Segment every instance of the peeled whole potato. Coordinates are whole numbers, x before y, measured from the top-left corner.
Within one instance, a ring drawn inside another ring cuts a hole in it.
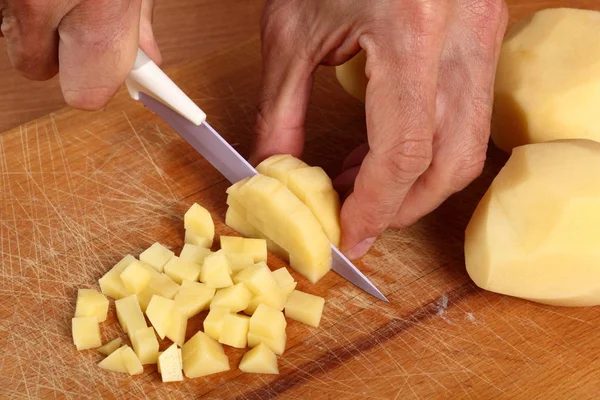
[[[366,89],[368,80],[365,74],[366,58],[366,54],[363,50],[350,60],[336,68],[336,76],[338,81],[347,92],[358,99],[364,102],[366,97]]]
[[[598,120],[600,96],[600,12],[574,9],[547,9],[539,12],[518,24],[508,33],[501,50],[495,85],[495,102],[492,129],[492,139],[499,148],[508,152],[517,146],[554,140],[582,138],[600,141],[600,126]]]
[[[468,274],[477,285],[486,290],[548,304],[566,306],[590,306],[600,304],[600,143],[588,140],[576,139],[534,144],[515,148],[510,159],[500,172],[479,204],[466,230],[465,247],[465,260]]]

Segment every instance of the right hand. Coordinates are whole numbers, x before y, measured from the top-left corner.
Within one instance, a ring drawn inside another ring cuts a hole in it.
[[[151,26],[154,0],[0,0],[0,35],[5,37],[8,54],[14,68],[27,78],[34,80],[47,80],[59,73],[62,92],[68,105],[79,109],[94,110],[101,108],[110,100],[124,82],[134,63],[139,46],[159,65],[162,60]]]

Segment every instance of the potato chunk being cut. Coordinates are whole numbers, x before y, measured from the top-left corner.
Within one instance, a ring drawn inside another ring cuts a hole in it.
[[[314,215],[290,190],[277,180],[263,175],[259,174],[239,182],[228,189],[228,205],[233,200],[244,208],[248,222],[267,236],[271,238],[276,238],[276,242],[290,254],[290,266],[303,275],[313,283],[322,278],[331,268],[331,253],[330,242]]]

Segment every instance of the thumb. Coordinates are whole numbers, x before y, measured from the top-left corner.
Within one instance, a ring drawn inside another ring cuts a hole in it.
[[[288,35],[282,35],[276,30],[267,34],[263,33],[263,65],[262,82],[255,126],[256,135],[254,147],[250,160],[251,163],[256,164],[274,154],[291,154],[298,157],[303,152],[305,133],[304,125],[313,81],[313,74],[315,66],[308,61],[298,57],[292,41],[287,40]]]
[[[140,23],[140,30],[139,45],[144,52],[158,65],[161,65],[163,60],[157,43],[154,34],[152,26],[154,7],[155,0],[142,0],[141,16]]]

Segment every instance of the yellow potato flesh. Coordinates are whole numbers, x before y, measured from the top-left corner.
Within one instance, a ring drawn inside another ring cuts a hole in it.
[[[181,286],[180,290],[174,298],[175,305],[183,314],[186,318],[190,318],[196,315],[200,312],[208,308],[209,305],[215,294],[216,289],[210,287],[202,283],[188,281],[184,281]]]
[[[598,245],[600,220],[600,187],[597,183],[600,176],[600,143],[586,140],[568,140],[529,145],[515,148],[511,157],[479,204],[466,230],[465,257],[467,272],[479,287],[492,291],[543,303],[566,306],[587,306],[600,304],[600,249]]]
[[[118,349],[121,345],[121,338],[115,338],[97,349],[100,353],[106,356],[108,356]]]
[[[364,102],[366,97],[366,91],[368,80],[365,73],[366,59],[366,54],[364,51],[360,51],[357,55],[347,62],[336,68],[336,75],[337,79],[343,88],[351,95]]]
[[[108,311],[109,303],[108,299],[102,294],[92,289],[79,289],[77,299],[76,306],[75,317],[84,317],[95,316],[98,320],[98,322],[102,322],[106,320]]]
[[[127,255],[120,261],[108,272],[101,278],[99,279],[99,283],[102,293],[115,299],[119,299],[126,297],[130,294],[121,281],[120,274],[124,271],[127,266],[137,260],[131,255]]]
[[[228,189],[229,197],[246,210],[247,221],[270,238],[277,238],[276,243],[285,249],[290,255],[290,266],[314,283],[323,277],[331,268],[331,252],[330,243],[317,220],[308,208],[286,187],[280,182],[273,178],[258,174],[234,185]]]
[[[118,320],[124,332],[128,334],[131,340],[133,335],[136,331],[147,327],[146,321],[141,310],[137,296],[134,294],[115,301],[115,304]]]
[[[508,152],[514,147],[526,144],[544,142],[559,139],[584,138],[600,141],[600,125],[598,121],[598,105],[600,101],[600,47],[597,42],[600,35],[600,11],[566,9],[545,9],[516,25],[507,35],[501,50],[496,79],[492,139],[498,147]]]
[[[324,305],[324,298],[306,293],[294,289],[287,299],[285,307],[285,315],[286,317],[303,323],[313,327],[318,327],[322,316]]]
[[[139,255],[139,260],[151,266],[158,272],[163,272],[164,265],[174,256],[173,252],[161,244],[157,242],[150,247]]]
[[[215,232],[214,222],[213,221],[209,211],[195,202],[184,215],[184,227],[186,231],[190,231],[201,237],[208,239],[212,242]]]
[[[273,352],[268,346],[261,342],[259,345],[245,353],[240,362],[239,368],[244,372],[249,373],[279,374],[276,355]]]
[[[88,317],[77,317],[72,319],[72,333],[73,341],[78,351],[79,350],[83,350],[95,348],[102,346],[98,319],[94,316]]]
[[[159,344],[154,332],[154,327],[148,327],[139,330],[134,333],[132,340],[132,345],[135,352],[142,364],[153,364],[157,363]]]
[[[236,314],[227,314],[223,320],[221,333],[219,337],[219,343],[237,348],[245,348],[247,345],[247,336],[249,328],[249,323],[250,317]]]
[[[252,256],[254,264],[261,261],[267,261],[267,250],[266,239],[246,238],[230,236],[221,236],[220,238],[222,251],[227,254],[244,254]]]
[[[183,370],[187,378],[195,378],[226,371],[230,369],[228,358],[224,352],[223,347],[218,342],[207,335],[199,330],[191,339],[186,342],[182,348],[183,366]]]

